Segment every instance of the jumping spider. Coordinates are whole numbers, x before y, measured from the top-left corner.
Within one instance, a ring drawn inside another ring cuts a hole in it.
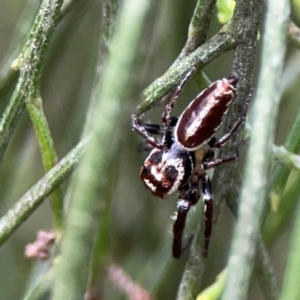
[[[198,95],[188,106],[178,118],[170,115],[176,101],[188,79],[192,76],[196,70],[194,66],[179,84],[166,106],[162,116],[162,125],[156,124],[140,124],[136,115],[132,115],[132,129],[144,138],[153,148],[143,165],[140,176],[146,187],[156,196],[163,198],[178,190],[180,194],[177,203],[178,211],[173,228],[173,254],[174,258],[180,258],[182,251],[182,237],[187,214],[191,207],[197,203],[200,197],[199,183],[201,179],[204,206],[205,226],[205,239],[204,254],[206,257],[212,232],[213,204],[211,182],[205,171],[227,162],[232,161],[238,158],[238,152],[234,155],[224,158],[214,158],[214,150],[223,146],[237,130],[245,118],[250,97],[246,101],[243,112],[236,121],[230,131],[218,140],[214,136],[216,131],[222,124],[235,95],[238,78],[234,75],[216,81]],[[159,142],[152,134],[162,134],[162,138]]]

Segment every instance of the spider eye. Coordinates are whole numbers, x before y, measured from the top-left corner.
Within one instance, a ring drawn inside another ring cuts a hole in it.
[[[173,181],[177,178],[178,174],[178,170],[173,166],[171,165],[170,167],[170,165],[165,168],[165,173],[164,171],[165,176],[169,181]]]

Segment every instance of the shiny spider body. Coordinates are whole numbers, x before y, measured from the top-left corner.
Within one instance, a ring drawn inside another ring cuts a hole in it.
[[[247,100],[243,113],[237,120],[230,131],[218,140],[214,137],[215,133],[222,124],[235,95],[238,78],[234,75],[218,80],[212,84],[195,98],[182,113],[179,118],[170,116],[173,107],[185,83],[196,70],[194,66],[177,87],[175,92],[168,103],[162,117],[162,125],[154,124],[140,124],[136,116],[132,115],[132,129],[142,136],[153,148],[143,165],[140,174],[142,180],[146,187],[156,196],[164,198],[176,191],[180,193],[178,201],[178,211],[173,228],[174,239],[173,244],[173,254],[174,258],[180,258],[182,251],[182,237],[187,214],[191,207],[197,203],[200,197],[199,182],[202,181],[202,192],[204,205],[205,225],[205,248],[204,254],[206,256],[212,231],[213,201],[210,180],[205,171],[223,163],[238,159],[238,146],[236,154],[228,157],[215,159],[213,150],[224,145],[243,121],[245,117],[249,100]],[[160,142],[152,134],[163,134]]]

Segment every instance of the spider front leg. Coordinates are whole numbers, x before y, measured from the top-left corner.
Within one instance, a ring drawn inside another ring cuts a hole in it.
[[[171,98],[166,106],[166,107],[162,116],[162,120],[163,124],[167,125],[170,118],[170,115],[173,108],[177,99],[182,91],[185,84],[197,70],[195,66],[193,66],[186,74],[185,76],[177,86],[175,91]]]
[[[154,147],[154,148],[161,149],[163,148],[163,144],[159,142],[153,137],[150,134],[150,133],[159,134],[161,129],[160,130],[160,125],[154,124],[150,124],[140,125],[138,122],[136,114],[131,116],[132,122],[132,129],[145,139],[147,143]]]
[[[182,239],[183,233],[185,226],[187,213],[189,212],[191,206],[195,205],[199,199],[199,178],[197,174],[191,176],[191,184],[187,184],[180,189],[180,194],[179,199],[177,203],[178,207],[177,217],[173,227],[173,232],[174,236],[173,241],[173,256],[178,259],[181,257],[182,251]]]

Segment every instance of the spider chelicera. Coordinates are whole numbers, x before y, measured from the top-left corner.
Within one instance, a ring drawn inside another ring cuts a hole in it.
[[[199,181],[202,182],[202,196],[204,204],[205,228],[204,233],[205,237],[204,256],[207,255],[212,230],[213,212],[213,202],[211,182],[206,171],[226,162],[232,161],[238,158],[239,147],[234,155],[224,158],[214,158],[214,150],[223,146],[236,131],[245,118],[250,97],[246,101],[243,111],[232,127],[230,131],[217,140],[214,136],[216,131],[222,124],[235,95],[238,78],[234,75],[216,81],[203,91],[188,105],[179,118],[170,116],[175,103],[188,79],[194,74],[197,69],[193,66],[177,87],[174,93],[167,104],[162,116],[162,125],[156,124],[141,124],[136,115],[132,115],[132,129],[142,136],[153,149],[145,161],[140,172],[140,176],[146,187],[156,196],[163,198],[179,190],[179,197],[177,203],[178,210],[173,229],[173,254],[174,258],[180,258],[182,251],[182,237],[187,214],[191,207],[197,203],[200,197]],[[160,141],[151,135],[163,135]]]

